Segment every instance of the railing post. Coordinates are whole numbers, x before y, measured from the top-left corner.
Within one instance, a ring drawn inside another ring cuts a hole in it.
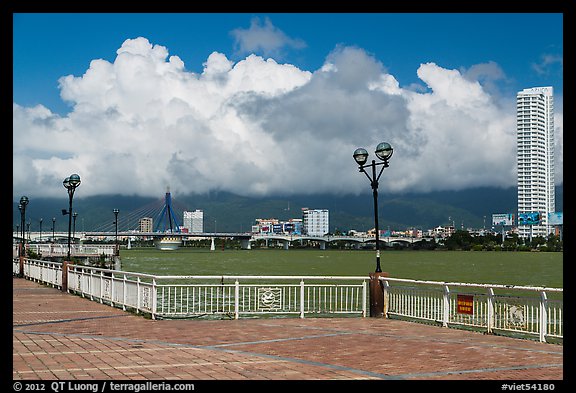
[[[389,273],[385,272],[377,272],[369,274],[370,280],[370,317],[384,317],[384,294],[382,284],[380,277],[387,277]]]
[[[362,317],[366,317],[367,303],[366,298],[367,300],[367,289],[366,280],[363,280],[362,283]]]
[[[126,311],[127,295],[126,278],[126,274],[123,274],[123,305],[122,307],[123,311]]]
[[[235,281],[234,301],[234,317],[235,319],[239,319],[239,282],[237,278]]]
[[[304,285],[304,281],[305,280],[301,279],[300,284],[300,318],[304,318],[304,302],[305,296]]]
[[[112,271],[110,275],[110,304],[113,308],[114,306],[114,272]]]
[[[103,272],[101,269],[100,274],[100,303],[102,304],[104,300],[104,283]]]
[[[154,320],[157,318],[155,318],[157,310],[157,289],[156,278],[153,278],[152,285],[152,309],[151,311],[152,315],[152,319]]]
[[[88,283],[89,281],[89,290],[90,300],[93,301],[94,301],[94,278],[94,273],[93,269],[90,269],[89,272]]]
[[[140,311],[141,305],[141,291],[140,284],[141,280],[139,276],[138,275],[136,286],[137,290],[136,309],[136,310],[137,315]]]
[[[495,295],[493,289],[494,288],[488,288],[487,307],[487,333],[491,334],[493,330],[495,321],[494,309],[495,303]]]
[[[547,296],[545,292],[541,290],[540,295],[541,295],[540,300],[540,323],[539,336],[540,342],[546,342],[547,329],[548,323],[548,312],[547,308],[548,304]]]
[[[443,327],[448,327],[449,318],[450,314],[450,291],[448,286],[444,284],[443,303],[443,319],[442,323]]]
[[[383,315],[386,319],[387,317],[389,302],[389,282],[386,280],[381,280],[381,282],[383,286]]]
[[[68,261],[64,260],[62,264],[62,291],[67,292],[68,290]]]

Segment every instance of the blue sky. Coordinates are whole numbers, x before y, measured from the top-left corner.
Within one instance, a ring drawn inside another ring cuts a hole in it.
[[[365,185],[353,170],[342,179],[317,181],[327,173],[346,170],[346,165],[318,158],[305,161],[300,140],[315,149],[305,157],[321,156],[341,149],[346,160],[361,143],[369,150],[382,138],[395,143],[396,170],[392,172],[390,192],[425,191],[492,185],[506,187],[515,185],[514,128],[516,91],[529,87],[553,85],[555,94],[557,138],[557,183],[562,181],[563,107],[563,15],[558,13],[370,14],[331,13],[111,14],[30,14],[13,15],[14,195],[34,191],[49,195],[62,193],[51,183],[76,171],[94,179],[86,194],[115,193],[156,195],[166,184],[183,193],[220,189],[250,195],[326,192],[344,193]],[[110,140],[117,144],[102,156],[98,148],[79,149],[58,142],[64,131],[86,145]],[[99,182],[106,163],[132,168],[116,182]],[[231,153],[217,144],[224,141],[237,153],[237,162],[204,164],[208,158]],[[471,144],[488,144],[493,153],[470,157]],[[35,173],[18,175],[19,162],[34,162]],[[166,132],[174,144],[151,147]],[[430,167],[430,173],[414,174],[410,162],[418,168]],[[291,169],[295,161],[306,165],[304,172]],[[447,147],[433,159],[426,151]],[[214,167],[222,173],[222,181],[213,180]],[[144,73],[137,73],[144,58],[148,62]],[[283,180],[269,180],[281,171]],[[156,182],[143,178],[151,172]],[[284,161],[272,158],[285,155]]]
[[[253,18],[259,18],[259,24],[264,27],[266,17],[277,28],[293,39],[301,40],[304,45],[295,48],[288,45],[281,47],[280,54],[273,52],[274,57],[310,71],[318,69],[337,44],[358,46],[375,55],[403,85],[417,82],[416,70],[420,63],[431,61],[448,68],[468,67],[479,63],[496,62],[508,78],[502,89],[507,95],[525,87],[545,85],[553,85],[557,94],[562,95],[562,57],[563,53],[562,28],[563,14],[528,13],[392,14],[338,13],[246,14],[242,13],[218,14],[170,14],[156,13],[112,14],[84,13],[42,14],[15,14],[14,19],[14,102],[24,105],[43,104],[60,113],[70,109],[59,97],[58,78],[70,74],[79,76],[84,73],[92,59],[100,58],[113,61],[118,48],[125,39],[144,36],[154,43],[166,46],[170,52],[180,56],[190,71],[199,72],[208,55],[214,51],[225,53],[230,59],[239,59],[238,49],[232,32],[236,29],[248,29]],[[523,33],[529,35],[529,39],[519,39]],[[268,54],[261,49],[257,48],[257,54]]]

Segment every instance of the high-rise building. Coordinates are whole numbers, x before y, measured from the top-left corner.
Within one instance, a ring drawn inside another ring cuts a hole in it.
[[[308,235],[315,236],[323,236],[329,232],[329,211],[326,209],[310,209],[304,208],[303,210],[302,208],[303,218],[302,224],[303,228],[303,232]]]
[[[139,231],[142,232],[152,232],[153,230],[153,219],[149,217],[142,217],[139,221]]]
[[[520,237],[542,236],[546,237],[552,230],[547,221],[549,213],[555,212],[554,146],[554,110],[553,87],[535,87],[522,90],[517,93],[517,146],[518,216],[528,213],[539,213],[541,222],[536,225],[518,225],[518,232]]]
[[[183,226],[188,229],[191,233],[203,233],[203,211],[197,209],[194,211],[184,211],[183,216]]]

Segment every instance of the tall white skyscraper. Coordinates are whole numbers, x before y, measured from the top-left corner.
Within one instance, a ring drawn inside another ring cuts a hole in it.
[[[554,110],[553,87],[535,87],[522,90],[517,93],[517,159],[518,181],[518,214],[539,212],[542,222],[538,225],[522,225],[518,227],[520,237],[541,236],[546,237],[553,229],[547,225],[548,213],[555,213],[554,144]]]

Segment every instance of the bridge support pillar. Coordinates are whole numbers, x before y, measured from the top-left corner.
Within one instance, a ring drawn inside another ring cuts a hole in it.
[[[325,250],[326,248],[326,242],[322,241],[320,241],[319,244],[320,250]]]
[[[387,272],[377,272],[369,274],[370,279],[369,283],[370,295],[370,317],[385,317],[384,312],[384,288],[383,283],[378,279],[381,277],[387,277],[389,276]]]
[[[250,239],[241,239],[241,248],[243,249],[250,250],[251,248],[251,244],[249,240]]]
[[[284,241],[283,244],[283,248],[284,250],[288,250],[289,248],[289,246],[290,242],[288,241]]]

